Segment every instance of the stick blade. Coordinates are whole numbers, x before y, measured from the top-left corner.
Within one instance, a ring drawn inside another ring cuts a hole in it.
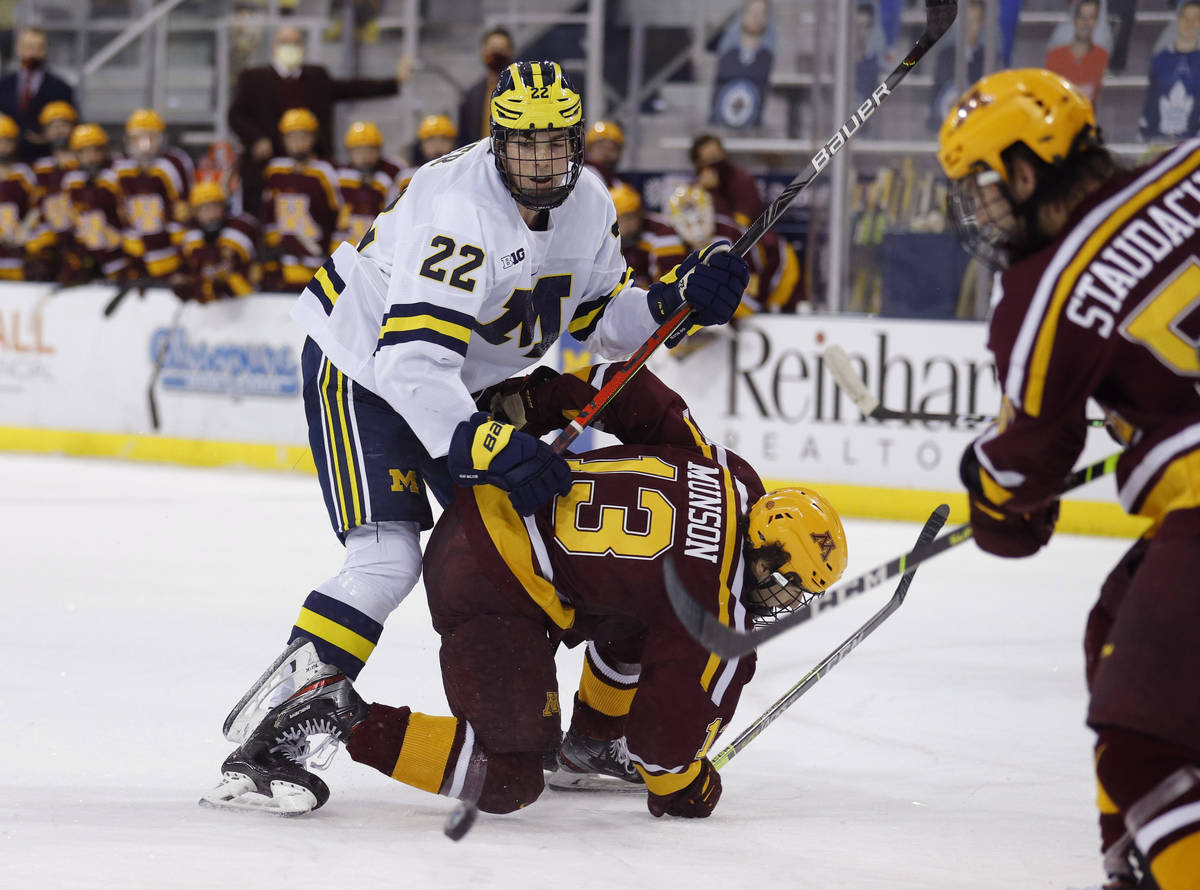
[[[822,356],[824,362],[838,385],[850,398],[864,417],[872,416],[880,404],[879,399],[872,394],[857,372],[841,345],[833,344],[825,349]]]

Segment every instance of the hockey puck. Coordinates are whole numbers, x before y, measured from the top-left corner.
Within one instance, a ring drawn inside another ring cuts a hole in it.
[[[467,834],[475,822],[479,812],[476,806],[460,803],[451,814],[444,825],[444,834],[453,841],[459,841]]]

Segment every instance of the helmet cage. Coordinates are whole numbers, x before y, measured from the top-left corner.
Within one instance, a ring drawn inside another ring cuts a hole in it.
[[[1021,247],[1016,237],[1021,225],[1007,187],[999,173],[980,164],[979,170],[950,183],[947,212],[952,226],[959,241],[966,250],[978,258],[993,272],[1006,269]]]
[[[743,599],[744,605],[756,625],[769,624],[784,614],[808,605],[818,594],[806,588],[797,573],[784,573],[778,570],[772,572],[747,591]]]
[[[564,128],[517,130],[504,127],[492,121],[490,126],[492,145],[496,166],[506,187],[518,203],[531,210],[547,210],[560,206],[570,195],[583,169],[584,153],[583,122]],[[532,172],[536,163],[546,165],[550,171],[548,184],[522,185],[534,179]]]

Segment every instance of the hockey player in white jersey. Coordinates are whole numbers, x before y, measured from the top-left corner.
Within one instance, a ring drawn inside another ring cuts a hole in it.
[[[476,410],[475,394],[533,366],[566,329],[604,359],[624,359],[686,300],[694,325],[725,324],[733,314],[749,279],[746,263],[716,244],[695,253],[646,291],[636,286],[622,257],[614,204],[600,179],[583,168],[584,125],[580,98],[556,62],[518,62],[505,69],[491,97],[491,136],[420,167],[405,193],[380,214],[356,248],[343,243],[313,277],[291,313],[308,335],[302,359],[309,438],[331,523],[348,550],[342,570],[307,594],[286,648],[226,718],[224,735],[239,746],[224,762],[222,783],[201,804],[302,813],[325,803],[329,789],[305,767],[317,755],[304,738],[277,738],[266,718],[274,707],[312,683],[357,676],[377,643],[387,617],[417,583],[421,562],[419,532],[433,525],[426,487],[445,505],[458,485],[492,484],[508,492],[516,511],[526,516],[571,485],[567,464],[548,445]]]

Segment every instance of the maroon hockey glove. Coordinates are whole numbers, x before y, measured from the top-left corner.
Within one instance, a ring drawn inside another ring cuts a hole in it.
[[[965,450],[960,466],[960,476],[968,491],[970,518],[974,539],[981,549],[994,555],[1010,558],[1019,558],[1035,554],[1052,536],[1059,513],[1060,502],[1057,498],[1048,504],[1026,513],[1013,512],[991,502],[984,496],[977,455],[973,443]]]
[[[499,423],[480,411],[456,427],[448,452],[448,469],[457,485],[491,484],[507,491],[515,509],[523,516],[529,516],[552,499],[555,494],[566,494],[571,488],[571,474],[565,460],[548,445],[533,437],[515,430],[512,425]]]
[[[648,809],[653,816],[658,817],[669,815],[686,818],[704,818],[709,816],[715,808],[721,796],[722,786],[720,776],[708,759],[704,758],[700,761],[701,767],[699,774],[687,787],[669,795],[648,794]]]

